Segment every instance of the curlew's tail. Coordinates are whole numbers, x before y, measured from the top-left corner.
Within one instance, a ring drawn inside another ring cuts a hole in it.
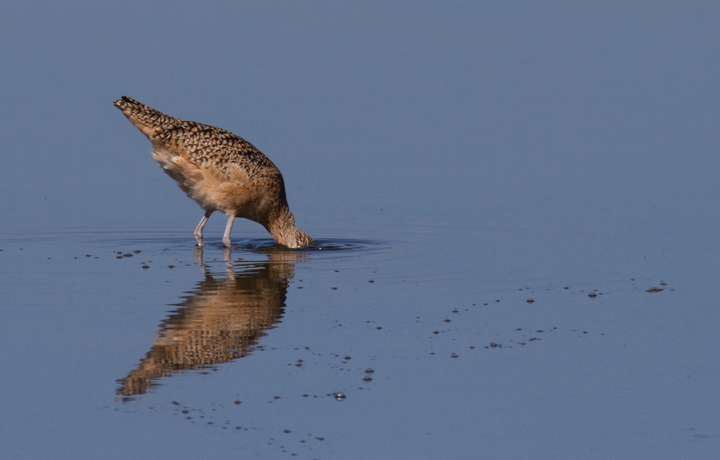
[[[178,120],[130,98],[131,97],[124,96],[119,100],[114,101],[114,105],[121,110],[126,117],[142,132],[150,138],[168,129],[171,129],[178,121]]]

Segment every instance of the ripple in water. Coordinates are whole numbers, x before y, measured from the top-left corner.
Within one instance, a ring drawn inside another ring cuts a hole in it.
[[[332,253],[339,256],[349,255],[351,253],[361,253],[365,254],[378,252],[389,249],[392,243],[385,241],[379,241],[360,239],[325,239],[317,239],[311,247],[299,250],[286,248],[278,245],[272,239],[252,240],[242,242],[240,241],[233,245],[233,251],[249,251],[259,253],[266,253],[289,252],[303,254],[313,257],[321,253]],[[212,246],[222,247],[222,244]]]

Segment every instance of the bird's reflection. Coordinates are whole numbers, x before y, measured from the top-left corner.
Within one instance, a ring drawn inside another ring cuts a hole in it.
[[[299,255],[295,252],[271,247],[266,260],[250,262],[232,262],[229,248],[224,251],[226,274],[211,273],[209,266],[203,262],[202,249],[196,249],[195,258],[205,277],[183,299],[162,323],[152,347],[136,369],[119,382],[118,395],[125,397],[142,394],[155,384],[156,379],[184,370],[208,367],[247,355],[252,345],[279,321],[284,309],[289,279],[293,279],[295,263]]]

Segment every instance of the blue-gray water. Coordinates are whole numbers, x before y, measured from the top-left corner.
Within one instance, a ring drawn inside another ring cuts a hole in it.
[[[720,7],[710,3],[647,2],[580,4],[573,2],[205,2],[73,2],[18,2],[4,6],[0,21],[0,443],[4,459],[220,458],[432,458],[715,459],[720,448],[719,336],[720,138],[720,36],[716,30]],[[307,251],[280,250],[257,223],[237,221],[230,255],[220,245],[225,219],[215,214],[206,228],[206,249],[196,252],[192,232],[203,213],[153,163],[149,143],[111,103],[124,94],[171,115],[225,128],[253,142],[282,169],[297,224],[319,241]]]

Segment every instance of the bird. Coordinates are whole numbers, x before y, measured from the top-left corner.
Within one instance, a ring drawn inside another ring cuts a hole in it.
[[[205,213],[193,233],[198,247],[203,247],[203,229],[213,211],[221,211],[229,217],[222,240],[225,247],[232,248],[232,243],[230,236],[235,218],[245,218],[263,225],[278,244],[295,249],[306,248],[313,245],[312,237],[295,226],[294,214],[290,212],[282,174],[273,162],[252,144],[240,137],[223,129],[190,121],[176,119],[128,97],[124,96],[113,103],[152,143],[152,155],[164,172],[177,182],[180,189],[199,204]]]

